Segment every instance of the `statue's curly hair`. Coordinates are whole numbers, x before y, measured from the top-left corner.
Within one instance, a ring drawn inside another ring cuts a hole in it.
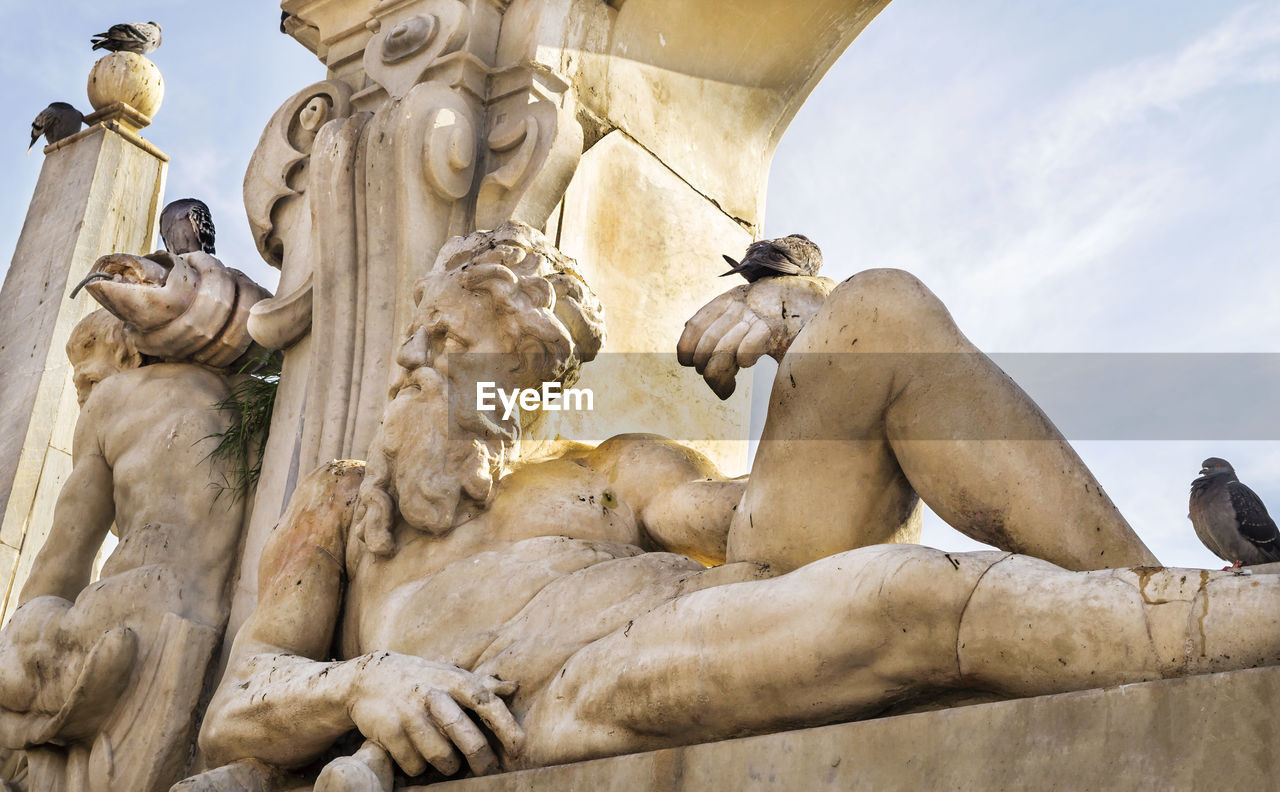
[[[478,231],[464,237],[455,237],[441,249],[431,273],[456,272],[462,288],[487,298],[495,309],[497,322],[518,341],[522,370],[551,374],[538,379],[555,380],[568,387],[577,381],[582,364],[596,358],[605,338],[603,307],[572,262],[534,228],[518,222],[508,222],[491,231]],[[422,280],[413,293],[416,304],[422,296]]]
[[[114,351],[116,362],[121,370],[137,368],[147,361],[139,352],[125,330],[124,322],[106,310],[99,308],[85,316],[72,330],[65,346],[66,355],[73,363],[91,348],[99,344],[104,344]]]

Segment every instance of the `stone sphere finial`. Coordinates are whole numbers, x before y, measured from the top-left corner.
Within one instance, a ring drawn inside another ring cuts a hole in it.
[[[90,102],[96,111],[102,111],[117,104],[125,104],[150,120],[160,108],[164,93],[164,85],[160,71],[153,62],[144,56],[135,53],[122,51],[109,54],[97,61],[90,72],[87,89]]]

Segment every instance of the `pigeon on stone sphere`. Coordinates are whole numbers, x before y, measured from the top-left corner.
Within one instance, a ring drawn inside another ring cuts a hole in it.
[[[36,116],[31,126],[31,137],[28,152],[42,134],[45,138],[47,143],[52,144],[79,131],[83,123],[83,114],[67,102],[53,102]]]
[[[1189,516],[1197,535],[1207,548],[1234,567],[1280,561],[1280,532],[1260,498],[1238,479],[1232,465],[1220,458],[1209,458],[1203,462],[1199,477],[1192,481],[1189,505]]]
[[[92,36],[91,41],[93,50],[106,49],[112,52],[130,52],[145,56],[154,51],[161,45],[161,26],[156,21],[141,23],[122,23],[111,26],[108,31]]]
[[[215,254],[215,229],[208,206],[202,201],[192,198],[174,200],[163,209],[160,220],[160,233],[166,249],[172,254],[179,255],[196,251],[202,251],[209,254]]]
[[[822,264],[822,258],[820,248],[805,236],[798,234],[793,234],[779,239],[757,241],[751,244],[740,263],[728,255],[722,256],[733,268],[727,272],[722,273],[721,277],[739,273],[750,283],[762,278],[786,275],[799,275],[812,276],[817,274]]]

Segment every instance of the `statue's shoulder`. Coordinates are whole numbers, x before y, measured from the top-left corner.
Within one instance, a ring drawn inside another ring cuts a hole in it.
[[[365,462],[357,460],[334,460],[319,467],[300,481],[290,498],[288,507],[271,534],[263,554],[260,571],[268,576],[317,561],[326,566],[344,567],[347,543],[358,491],[365,474]]]
[[[188,363],[153,363],[137,368],[118,372],[98,383],[86,404],[95,400],[102,401],[108,398],[117,403],[119,399],[141,389],[151,392],[171,392],[172,397],[166,403],[198,406],[202,408],[208,405],[210,397],[215,402],[225,397],[230,391],[230,384],[226,376],[199,365]]]
[[[687,446],[660,435],[641,433],[620,434],[608,439],[592,450],[585,457],[593,466],[607,469],[672,465],[711,470],[715,469],[714,464],[701,453]]]

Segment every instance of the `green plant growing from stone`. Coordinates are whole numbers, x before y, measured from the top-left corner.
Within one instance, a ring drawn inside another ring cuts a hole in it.
[[[224,474],[219,494],[230,492],[236,500],[246,497],[258,482],[280,377],[281,357],[273,353],[265,353],[246,362],[237,373],[237,379],[228,396],[214,404],[216,409],[234,412],[237,418],[224,433],[208,436],[219,441],[207,458],[212,461],[227,461],[231,463],[229,473]]]

